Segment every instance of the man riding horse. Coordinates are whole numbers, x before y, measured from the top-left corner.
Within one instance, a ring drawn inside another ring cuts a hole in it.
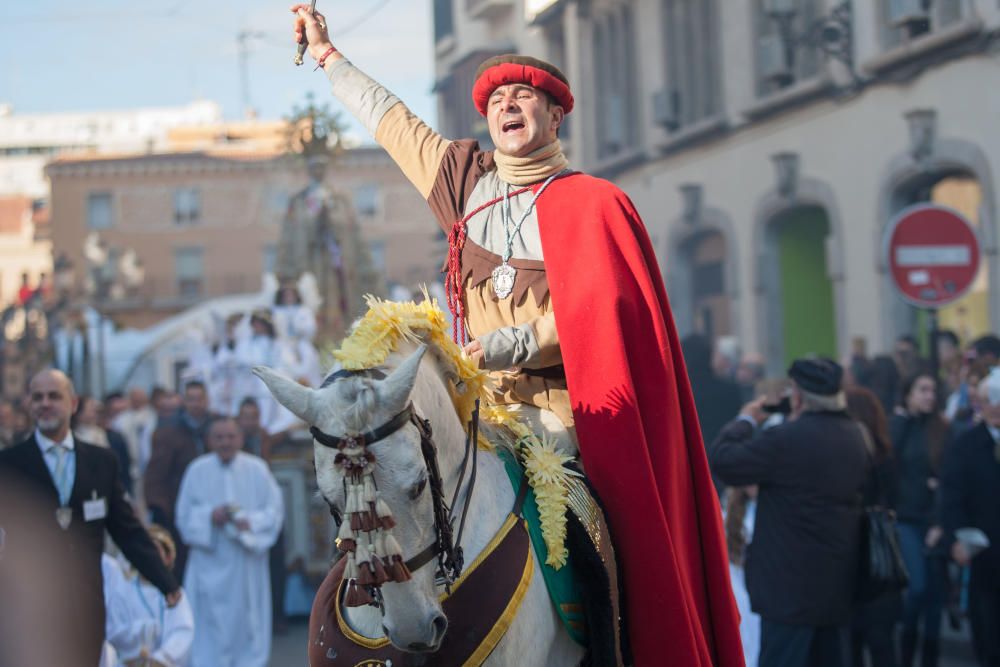
[[[606,508],[623,577],[631,652],[635,665],[743,665],[737,614],[730,587],[719,506],[711,480],[680,346],[655,255],[642,221],[628,197],[612,183],[570,170],[558,138],[559,127],[575,103],[567,80],[558,67],[524,55],[492,57],[480,66],[472,91],[473,105],[486,120],[496,151],[482,150],[474,140],[448,141],[422,122],[394,95],[355,67],[331,44],[323,15],[296,4],[295,39],[306,38],[309,53],[327,73],[334,95],[364,125],[426,199],[449,239],[447,286],[457,339],[470,357],[493,375],[497,403],[531,405],[556,418],[575,439],[586,474]]]

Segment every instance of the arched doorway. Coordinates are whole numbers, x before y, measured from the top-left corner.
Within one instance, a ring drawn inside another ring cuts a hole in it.
[[[730,320],[730,299],[726,291],[726,241],[719,231],[708,231],[689,240],[685,249],[690,261],[691,312],[694,331],[703,334],[713,340],[719,336],[730,335],[732,331],[732,324]]]
[[[811,354],[818,354],[837,358],[837,331],[833,284],[830,277],[827,248],[831,227],[826,211],[818,206],[809,205],[787,209],[775,215],[767,226],[767,237],[771,250],[772,265],[768,268],[771,278],[766,297],[775,302],[759,316],[774,318],[767,324],[769,361],[773,367],[777,359],[786,368],[794,359]]]
[[[726,226],[699,224],[693,227],[679,223],[671,236],[665,266],[668,270],[664,277],[678,331],[683,336],[692,333],[704,334],[712,339],[737,333],[734,290],[735,271],[730,240]]]
[[[960,169],[952,169],[922,173],[898,185],[891,198],[891,217],[906,207],[920,203],[933,203],[947,206],[961,213],[975,228],[980,239],[981,251],[980,272],[970,291],[961,299],[939,311],[939,328],[953,330],[964,343],[992,330],[989,296],[990,268],[985,252],[983,221],[984,192],[979,180],[970,172]],[[926,313],[896,297],[892,306],[895,335],[912,334],[924,341],[927,333]]]

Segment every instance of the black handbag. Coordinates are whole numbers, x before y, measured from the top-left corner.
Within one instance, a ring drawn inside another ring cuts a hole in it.
[[[897,593],[909,585],[909,575],[901,554],[894,511],[879,505],[863,508],[860,547],[860,561],[855,599],[861,602],[867,602],[889,593]],[[861,430],[871,455],[875,452],[868,430],[862,426]],[[881,486],[873,465],[873,473],[877,486]],[[881,500],[884,496],[880,491],[878,496]]]
[[[871,601],[885,594],[898,592],[907,587],[909,582],[909,576],[902,557],[895,525],[895,515],[891,510],[878,506],[865,508],[862,519],[861,542],[861,555],[856,594],[856,600],[864,602]]]

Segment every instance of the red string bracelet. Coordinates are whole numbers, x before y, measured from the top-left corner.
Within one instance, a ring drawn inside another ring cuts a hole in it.
[[[317,65],[314,69],[315,71],[325,66],[325,62],[328,57],[332,54],[338,52],[336,48],[331,46],[318,60]]]

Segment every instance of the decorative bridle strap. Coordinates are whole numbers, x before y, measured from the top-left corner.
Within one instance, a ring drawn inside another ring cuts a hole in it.
[[[376,429],[356,435],[333,436],[312,425],[309,430],[315,441],[325,447],[339,451],[336,465],[345,469],[345,515],[338,534],[338,548],[347,553],[347,606],[370,604],[381,607],[380,585],[386,581],[407,582],[411,573],[437,558],[436,582],[450,592],[451,584],[460,577],[465,564],[461,541],[475,483],[477,470],[479,401],[476,400],[471,420],[467,426],[465,450],[454,495],[450,506],[446,498],[430,421],[417,416],[412,404]],[[426,465],[434,517],[435,541],[408,561],[403,561],[400,547],[388,533],[395,524],[388,508],[379,497],[370,466],[376,460],[366,447],[390,436],[408,424],[414,424],[420,437],[422,454]],[[327,387],[338,379],[365,374],[385,376],[376,369],[353,371],[343,369],[330,374],[322,384]],[[460,518],[454,512],[470,460],[471,469]],[[456,518],[458,522],[457,538],[453,531]]]
[[[326,447],[339,450],[349,446],[359,446],[364,447],[382,440],[388,437],[410,422],[413,415],[413,407],[410,403],[406,408],[384,424],[373,430],[358,435],[332,436],[311,425],[309,430],[315,441]]]

